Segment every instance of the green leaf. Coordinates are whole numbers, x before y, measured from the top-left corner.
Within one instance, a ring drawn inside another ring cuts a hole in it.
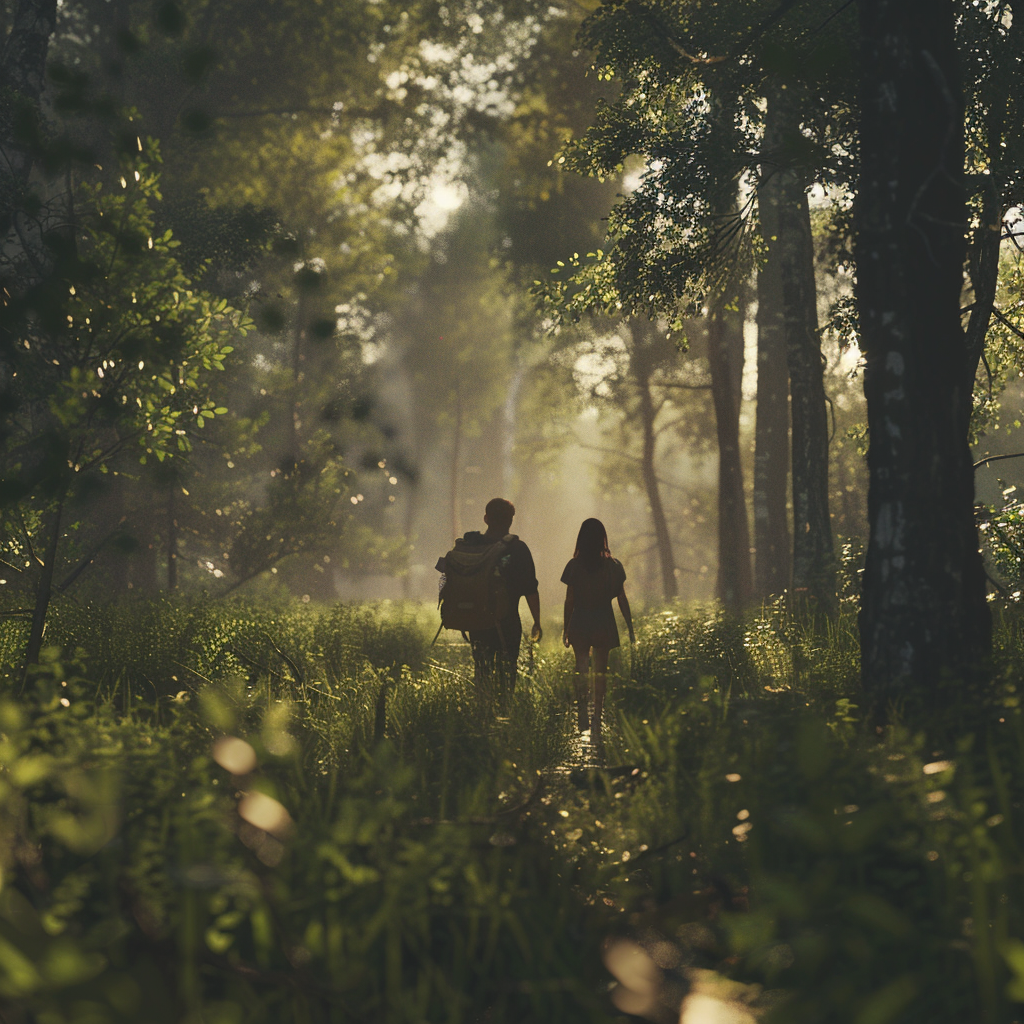
[[[913,975],[904,974],[867,998],[855,1020],[855,1024],[887,1024],[897,1018],[916,996],[919,988],[917,980]]]
[[[1007,986],[1006,991],[1007,998],[1014,1002],[1024,1003],[1024,943],[1020,939],[1010,938],[1001,944],[1000,951],[1013,976]]]

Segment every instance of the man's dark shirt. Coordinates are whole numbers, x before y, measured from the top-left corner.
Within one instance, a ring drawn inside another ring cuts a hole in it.
[[[511,697],[516,685],[518,656],[522,639],[522,627],[518,609],[521,597],[538,594],[538,584],[532,554],[525,543],[517,538],[509,543],[508,548],[499,561],[499,571],[511,598],[512,610],[495,628],[469,631],[469,636],[474,662],[477,686],[489,685],[497,669],[499,685],[503,690],[502,701]],[[485,535],[477,530],[464,534],[463,541],[470,546],[490,546],[503,538]]]
[[[509,544],[508,549],[499,562],[499,571],[511,597],[518,616],[518,605],[521,597],[538,594],[538,585],[533,558],[528,546],[521,539],[517,538]],[[469,531],[462,537],[465,543],[475,546],[489,546],[502,538],[496,537],[490,538],[478,531]]]
[[[487,656],[486,652],[501,652],[501,656],[514,665],[518,656],[522,635],[522,626],[519,614],[519,605],[521,597],[538,594],[538,585],[532,553],[524,542],[517,538],[508,544],[508,549],[499,561],[499,571],[508,591],[512,604],[512,609],[496,628],[469,631],[475,659]],[[465,533],[463,540],[470,545],[490,546],[502,537],[487,537],[478,530]]]

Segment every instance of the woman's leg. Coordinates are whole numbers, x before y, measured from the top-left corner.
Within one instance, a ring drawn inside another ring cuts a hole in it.
[[[593,687],[594,700],[593,705],[593,717],[591,727],[591,739],[596,743],[600,742],[601,728],[601,719],[606,690],[606,679],[610,648],[594,646],[593,651],[593,662],[594,666]]]
[[[588,726],[588,683],[590,656],[590,647],[574,644],[573,649],[575,657],[574,687],[578,716],[578,728],[582,733]]]

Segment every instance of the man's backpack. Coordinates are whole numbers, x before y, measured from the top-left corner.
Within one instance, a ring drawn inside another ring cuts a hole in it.
[[[500,622],[514,611],[513,599],[501,574],[501,559],[505,556],[517,536],[509,534],[498,541],[484,545],[460,539],[438,564],[439,569],[443,565],[439,596],[441,620],[438,633],[443,629],[453,629],[464,632],[500,627]]]

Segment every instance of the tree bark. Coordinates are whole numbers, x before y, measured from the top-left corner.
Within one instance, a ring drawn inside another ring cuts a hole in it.
[[[753,498],[755,565],[755,596],[762,600],[783,593],[790,585],[790,543],[787,506],[787,491],[790,455],[789,438],[789,387],[781,274],[778,260],[770,260],[759,272],[757,282],[757,327],[758,347]],[[777,211],[771,194],[762,185],[758,197],[761,228],[766,238],[777,237]]]
[[[769,90],[760,195],[765,197],[772,231],[766,231],[769,265],[777,262],[782,298],[784,331],[791,400],[793,530],[792,592],[812,599],[815,606],[833,614],[836,608],[835,564],[828,494],[828,425],[814,273],[813,245],[805,178],[789,153],[800,133],[799,112],[793,88]]]
[[[861,181],[856,214],[857,298],[859,303],[870,441],[868,511],[870,529],[860,619],[863,683],[879,714],[898,702],[906,713],[952,700],[955,685],[982,675],[991,649],[991,625],[973,510],[974,484],[968,437],[973,375],[959,310],[968,215],[964,195],[964,107],[955,42],[954,6],[951,0],[859,0],[862,43]]]
[[[711,314],[708,326],[708,349],[719,454],[718,520],[718,571],[716,594],[725,609],[733,613],[740,613],[750,601],[752,591],[750,545],[739,438],[740,393],[736,382],[741,380],[743,357],[743,313],[726,311],[722,302]]]

